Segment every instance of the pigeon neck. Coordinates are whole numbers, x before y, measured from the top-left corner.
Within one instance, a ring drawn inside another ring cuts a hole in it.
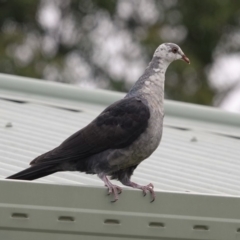
[[[128,96],[130,97],[135,96],[140,96],[147,93],[151,94],[155,94],[159,95],[163,97],[164,95],[164,89],[165,73],[168,66],[169,66],[169,62],[164,61],[162,58],[154,56],[152,60],[149,64],[147,68],[145,70],[143,74],[135,84],[127,95]]]
[[[145,71],[149,69],[149,70],[155,72],[153,73],[158,73],[158,75],[162,75],[165,76],[165,73],[170,63],[168,61],[164,60],[160,57],[154,56],[152,60],[149,64],[146,70]]]

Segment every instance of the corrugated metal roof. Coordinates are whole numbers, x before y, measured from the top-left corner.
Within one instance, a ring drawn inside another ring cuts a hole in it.
[[[162,141],[159,147],[150,158],[144,161],[135,171],[133,180],[142,184],[152,182],[157,190],[230,195],[240,195],[239,177],[240,167],[239,161],[240,151],[240,116],[211,108],[201,107],[194,105],[166,101],[166,116],[164,122],[164,129]],[[55,147],[71,134],[83,127],[96,117],[107,105],[123,96],[123,94],[97,90],[83,90],[79,88],[61,84],[36,81],[32,81],[21,78],[4,75],[0,75],[0,159],[0,177],[4,178],[27,167],[30,161],[38,155]],[[102,181],[95,176],[82,173],[62,172],[35,181],[63,184],[103,185]]]

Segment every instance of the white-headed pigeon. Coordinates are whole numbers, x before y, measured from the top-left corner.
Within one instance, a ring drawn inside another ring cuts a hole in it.
[[[54,173],[60,171],[74,171],[85,172],[89,174],[97,174],[100,179],[102,179],[108,189],[109,194],[113,195],[115,201],[119,199],[119,194],[123,190],[118,186],[112,184],[108,178],[117,179],[124,185],[142,190],[145,196],[148,190],[152,197],[153,202],[155,198],[155,194],[151,183],[145,186],[140,185],[131,181],[131,176],[138,165],[152,154],[159,145],[162,134],[164,111],[163,100],[164,102],[164,90],[165,72],[170,63],[175,60],[182,59],[189,64],[189,60],[178,45],[171,43],[163,43],[156,50],[151,61],[143,74],[123,99],[114,103],[108,107],[95,119],[85,127],[72,135],[57,147],[37,157],[30,163],[30,167],[20,172],[8,177],[8,179],[34,180]]]

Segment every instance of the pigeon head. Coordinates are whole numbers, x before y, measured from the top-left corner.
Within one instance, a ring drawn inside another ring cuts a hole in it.
[[[173,43],[163,43],[157,48],[154,54],[154,57],[159,57],[170,63],[173,61],[177,60],[179,59],[184,61],[190,64],[190,61],[183,52],[179,46]]]

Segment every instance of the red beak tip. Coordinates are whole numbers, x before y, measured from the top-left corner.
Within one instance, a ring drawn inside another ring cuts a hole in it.
[[[186,63],[190,64],[190,62],[189,58],[187,58],[184,54],[182,57],[182,61],[183,59]]]

